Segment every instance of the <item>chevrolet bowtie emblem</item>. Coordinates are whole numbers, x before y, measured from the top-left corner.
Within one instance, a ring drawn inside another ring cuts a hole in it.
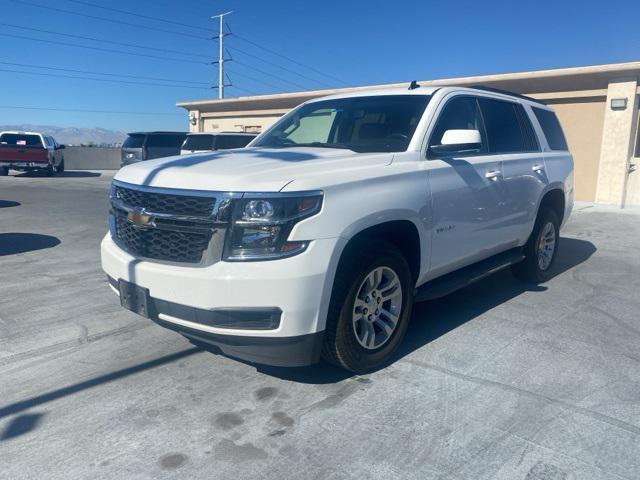
[[[146,214],[144,209],[141,209],[133,211],[127,213],[127,219],[132,223],[139,226],[149,226],[152,222],[152,217]]]

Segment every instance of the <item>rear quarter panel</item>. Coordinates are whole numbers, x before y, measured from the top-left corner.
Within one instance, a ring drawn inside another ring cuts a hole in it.
[[[544,154],[545,168],[548,177],[549,183],[545,192],[554,189],[562,189],[565,196],[565,211],[562,224],[565,224],[572,212],[574,200],[574,164],[572,156],[568,151],[546,151]]]

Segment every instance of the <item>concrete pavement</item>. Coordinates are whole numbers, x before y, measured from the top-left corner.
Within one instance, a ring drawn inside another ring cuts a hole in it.
[[[393,365],[367,376],[355,377],[325,365],[302,369],[280,369],[250,366],[197,348],[178,335],[121,309],[99,267],[99,243],[106,230],[108,172],[67,172],[65,176],[50,178],[21,175],[0,178],[0,478],[15,479],[142,479],[187,478],[334,479],[351,478],[555,480],[566,479],[640,479],[640,213],[580,205],[563,232],[557,275],[545,285],[533,287],[519,283],[506,271],[445,298],[417,306],[404,344]]]

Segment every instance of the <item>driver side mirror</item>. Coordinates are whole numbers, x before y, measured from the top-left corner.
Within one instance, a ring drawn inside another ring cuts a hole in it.
[[[65,149],[66,147],[67,146],[63,144],[59,144],[58,147],[60,149]]]
[[[437,155],[464,152],[469,152],[480,150],[482,142],[480,133],[478,130],[456,129],[449,129],[443,134],[440,145],[431,145],[428,150],[430,154]]]

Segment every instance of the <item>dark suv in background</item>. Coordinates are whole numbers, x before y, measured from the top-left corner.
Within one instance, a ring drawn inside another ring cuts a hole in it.
[[[155,132],[137,132],[129,133],[127,138],[123,144],[121,152],[121,165],[124,166],[141,161],[170,156],[179,155],[181,147],[187,135],[187,132],[173,132],[157,131]]]

